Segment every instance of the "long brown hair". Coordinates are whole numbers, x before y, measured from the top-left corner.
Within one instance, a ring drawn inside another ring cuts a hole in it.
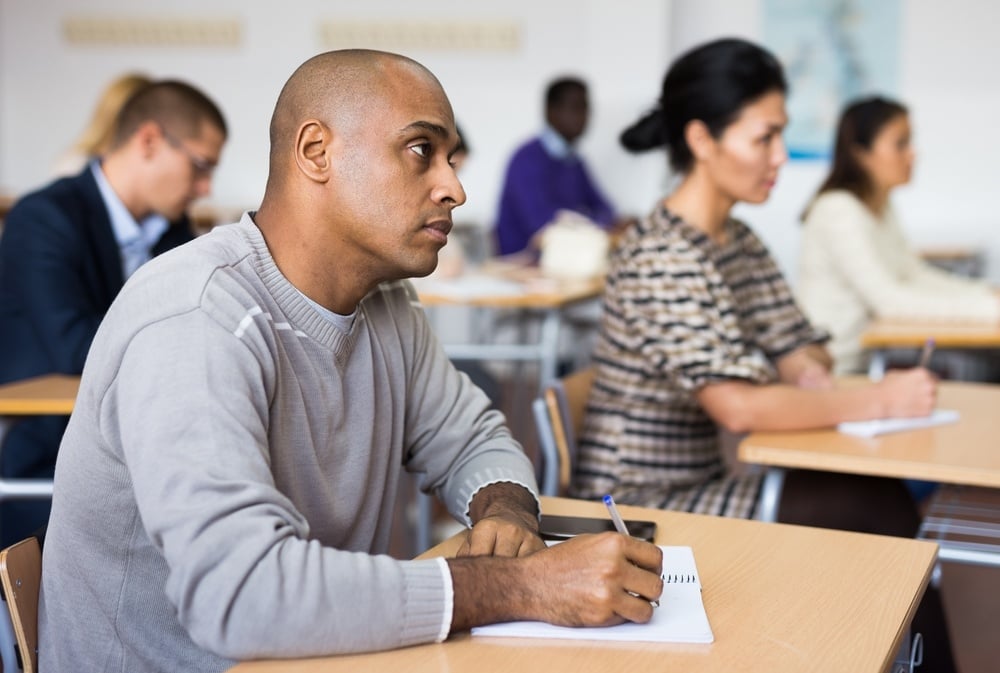
[[[874,140],[887,123],[898,117],[909,114],[907,108],[899,102],[876,96],[858,100],[848,104],[841,114],[837,130],[832,165],[829,173],[802,215],[803,221],[816,199],[825,192],[836,190],[847,190],[864,203],[869,203],[874,187],[871,177],[859,161],[857,154],[859,149],[870,150]]]

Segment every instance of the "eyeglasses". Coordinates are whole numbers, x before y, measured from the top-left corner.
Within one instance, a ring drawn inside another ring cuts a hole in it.
[[[181,140],[164,129],[160,128],[166,142],[176,149],[180,150],[188,159],[196,176],[210,177],[214,171],[216,167],[215,163],[196,154],[184,145]]]

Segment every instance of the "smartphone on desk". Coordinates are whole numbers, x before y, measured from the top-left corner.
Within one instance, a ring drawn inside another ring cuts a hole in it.
[[[543,514],[540,523],[540,535],[543,540],[564,540],[580,534],[611,532],[616,531],[613,521],[609,518],[585,517],[550,515]],[[652,521],[627,519],[623,521],[631,536],[651,542],[655,539],[656,523]]]

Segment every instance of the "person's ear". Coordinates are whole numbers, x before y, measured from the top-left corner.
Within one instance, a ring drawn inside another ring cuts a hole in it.
[[[310,120],[301,125],[296,137],[295,152],[295,160],[299,170],[311,180],[320,183],[325,183],[330,179],[332,132],[325,124],[316,120]]]
[[[684,132],[685,140],[693,156],[697,160],[704,160],[710,157],[711,153],[715,146],[716,140],[712,135],[707,126],[701,120],[692,120],[686,126]]]
[[[149,159],[155,155],[158,144],[162,141],[163,137],[162,130],[156,121],[149,120],[139,125],[128,142],[138,146],[144,159]]]
[[[851,153],[857,165],[869,175],[871,172],[871,150],[860,144],[854,144],[851,148]]]

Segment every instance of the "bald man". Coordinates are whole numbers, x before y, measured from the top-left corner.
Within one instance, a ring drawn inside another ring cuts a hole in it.
[[[40,620],[42,670],[223,671],[236,660],[369,651],[433,641],[474,625],[519,618],[583,625],[648,620],[662,588],[658,548],[618,534],[584,537],[546,551],[537,534],[538,508],[532,467],[485,396],[448,362],[405,278],[430,273],[452,225],[451,212],[466,199],[449,161],[458,143],[451,105],[433,74],[407,58],[378,52],[347,51],[322,54],[304,63],[284,86],[272,117],[269,177],[261,209],[141,268],[120,294],[95,341],[56,470],[53,512],[44,551]],[[401,562],[385,556],[401,466],[417,474],[422,487],[440,497],[456,517],[471,527],[459,558]]]

